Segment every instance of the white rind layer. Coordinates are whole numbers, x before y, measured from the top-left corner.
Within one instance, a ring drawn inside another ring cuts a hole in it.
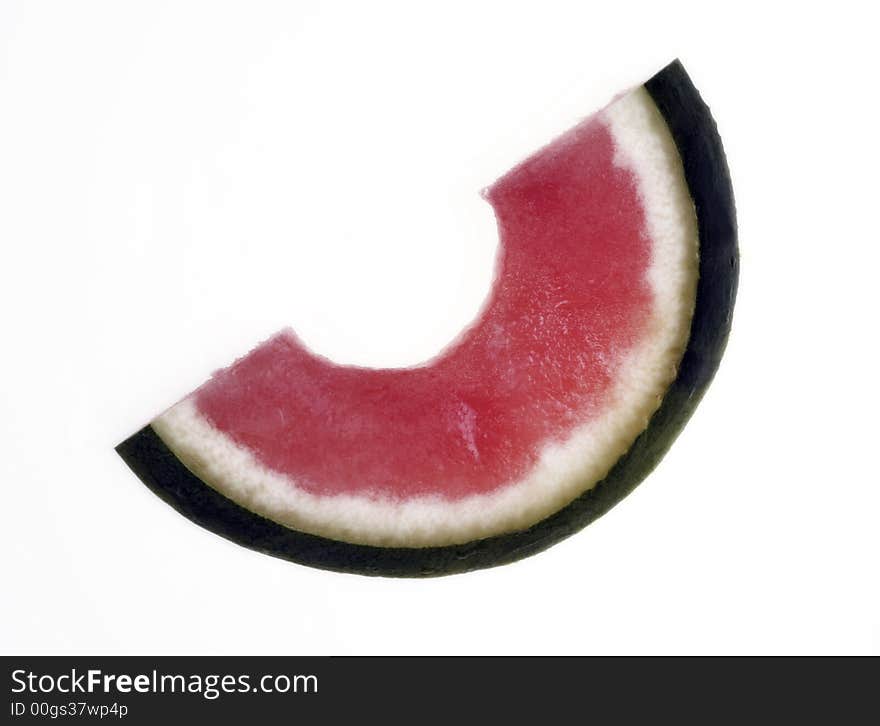
[[[644,429],[674,379],[687,342],[695,298],[698,269],[697,221],[678,153],[665,122],[646,90],[641,86],[607,106],[599,115],[609,125],[615,144],[615,164],[634,173],[645,212],[647,233],[654,244],[648,278],[654,294],[654,313],[647,337],[624,359],[604,414],[575,430],[566,442],[546,445],[536,466],[527,476],[494,492],[450,501],[438,496],[398,501],[365,495],[318,496],[299,488],[294,480],[264,467],[250,453],[214,427],[199,412],[190,396],[153,421],[152,427],[181,461],[207,484],[245,508],[292,529],[357,544],[416,547],[458,544],[526,528],[554,513],[601,481]]]

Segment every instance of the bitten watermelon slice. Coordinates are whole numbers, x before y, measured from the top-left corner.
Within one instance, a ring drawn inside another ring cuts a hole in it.
[[[505,563],[543,549],[587,524],[629,492],[654,466],[685,423],[717,367],[729,331],[738,267],[732,190],[721,144],[709,112],[677,61],[544,148],[496,181],[484,194],[497,216],[500,244],[495,283],[480,317],[432,362],[406,369],[369,369],[337,365],[307,350],[291,330],[277,333],[116,448],[148,486],[192,520],[248,547],[314,566],[368,574],[433,576]]]

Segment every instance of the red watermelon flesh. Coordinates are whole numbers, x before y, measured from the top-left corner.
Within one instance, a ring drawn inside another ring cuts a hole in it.
[[[431,362],[407,369],[371,369],[338,365],[309,351],[291,331],[282,331],[211,380],[152,424],[167,445],[204,482],[251,510],[293,528],[345,541],[384,545],[420,546],[461,542],[524,527],[552,513],[597,482],[644,427],[675,373],[686,342],[695,293],[697,241],[694,211],[674,145],[661,116],[644,89],[637,89],[551,143],[494,183],[485,194],[498,220],[500,247],[494,286],[479,318]]]

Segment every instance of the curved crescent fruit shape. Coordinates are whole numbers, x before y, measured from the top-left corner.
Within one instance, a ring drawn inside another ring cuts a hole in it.
[[[280,331],[117,447],[118,452],[148,486],[193,521],[246,546],[308,565],[367,574],[433,576],[505,563],[543,549],[587,524],[623,497],[652,469],[685,423],[715,371],[729,332],[738,268],[733,195],[721,144],[711,116],[678,61],[519,164],[484,192],[496,215],[501,242],[494,285],[480,317],[434,360],[408,369],[370,369],[337,365],[308,351],[291,331]]]

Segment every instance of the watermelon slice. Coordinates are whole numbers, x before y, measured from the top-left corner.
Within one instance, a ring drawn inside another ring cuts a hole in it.
[[[732,189],[720,141],[712,117],[677,60],[643,85],[623,95],[496,181],[484,194],[496,213],[501,244],[494,286],[479,318],[439,355],[424,365],[400,369],[370,369],[338,365],[309,351],[289,329],[276,334],[118,446],[116,450],[149,487],[193,521],[248,547],[309,565],[372,575],[437,575],[505,563],[543,549],[587,524],[623,497],[653,468],[686,421],[718,366],[730,326],[738,266]]]

